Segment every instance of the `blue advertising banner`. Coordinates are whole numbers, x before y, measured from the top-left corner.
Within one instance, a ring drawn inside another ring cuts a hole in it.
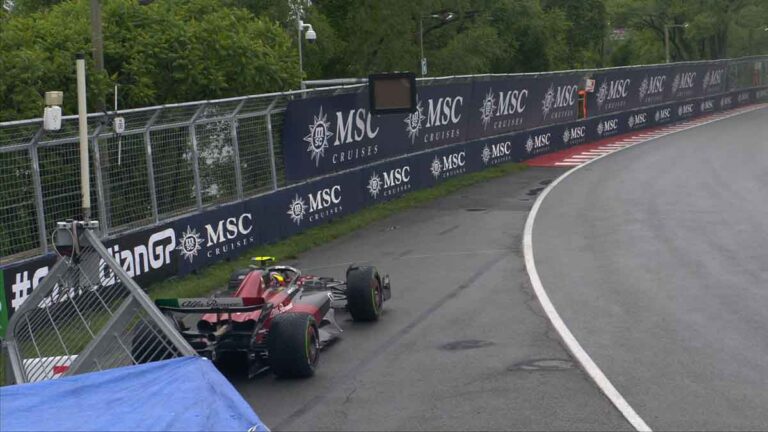
[[[470,138],[474,139],[501,135],[516,131],[530,129],[548,124],[573,120],[578,117],[578,85],[584,80],[581,74],[558,74],[556,75],[528,76],[507,77],[474,82],[472,93],[472,109],[467,110],[470,114]]]
[[[430,187],[449,178],[461,175],[479,169],[478,161],[474,161],[468,154],[468,150],[466,145],[458,145],[432,152],[418,155],[420,170],[419,176],[423,187]]]
[[[578,90],[584,80],[584,76],[580,74],[569,73],[561,74],[546,75],[541,77],[542,83],[545,90],[541,99],[541,116],[540,120],[536,125],[546,125],[566,122],[578,119]]]
[[[417,164],[416,158],[412,157],[405,157],[390,161],[361,169],[361,194],[364,206],[372,205],[381,202],[390,200],[403,195],[408,192],[421,188],[420,178],[418,174],[422,167]]]
[[[406,143],[390,135],[395,131],[385,125],[391,116],[373,116],[368,110],[368,96],[366,91],[357,93],[295,100],[288,104],[285,115],[285,124],[292,126],[283,128],[282,144],[286,166],[286,175],[289,180],[300,180],[318,176],[327,173],[369,163],[399,154],[407,150]]]
[[[570,147],[586,143],[595,139],[588,128],[589,122],[587,119],[582,121],[560,125],[558,130],[556,129],[558,134],[561,138],[562,142],[564,148]]]
[[[417,93],[417,104],[416,109],[413,113],[406,115],[400,120],[401,134],[396,133],[392,134],[392,138],[398,140],[404,140],[411,145],[399,154],[425,149],[434,148],[467,141],[468,137],[467,130],[467,105],[471,100],[472,85],[468,83],[418,87]]]
[[[723,93],[728,90],[727,81],[727,69],[728,65],[727,61],[709,63],[704,69],[704,75],[702,79],[702,96],[706,96]]]
[[[675,70],[670,65],[648,68],[627,68],[596,73],[593,78],[595,79],[595,91],[588,95],[588,111],[593,115],[599,115],[613,112],[624,111],[640,107],[661,103],[671,99],[674,78],[670,78]]]
[[[754,99],[755,101],[762,102],[768,100],[768,88],[763,88],[755,90]]]
[[[348,172],[299,185],[275,194],[276,196],[271,205],[265,206],[263,216],[277,224],[281,237],[285,237],[313,226],[332,220],[360,209],[362,205],[361,172],[357,170]]]
[[[292,181],[312,178],[328,173],[360,166],[412,152],[466,141],[468,137],[465,104],[470,101],[471,83],[419,87],[416,110],[408,114],[372,115],[368,110],[368,92],[295,100],[289,103],[286,112],[285,123],[296,126],[283,128],[283,147],[287,178]]]
[[[215,208],[208,211],[180,219],[174,224],[177,240],[176,250],[179,274],[187,274],[196,269],[209,265],[214,262],[239,256],[242,251],[261,243],[259,233],[260,214],[247,210],[244,202],[240,202]]]
[[[608,70],[594,74],[597,89],[588,96],[589,112],[597,115],[626,110],[663,103],[723,93],[727,90],[727,62],[711,62],[704,64],[665,65],[649,67]]]

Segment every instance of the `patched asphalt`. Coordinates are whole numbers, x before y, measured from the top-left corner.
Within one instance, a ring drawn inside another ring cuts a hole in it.
[[[525,219],[539,191],[565,170],[549,168],[533,168],[479,185],[385,219],[304,254],[292,263],[312,273],[342,278],[348,263],[372,263],[391,276],[393,293],[381,322],[370,324],[353,323],[345,313],[338,318],[345,331],[341,339],[323,351],[316,376],[303,380],[280,380],[269,374],[249,380],[236,379],[234,384],[267,425],[276,430],[629,430],[630,426],[581,369],[573,361],[544,316],[530,288],[521,253],[521,238]]]
[[[762,109],[634,146],[592,163],[563,180],[542,203],[533,231],[533,248],[538,272],[551,300],[579,342],[647,424],[656,430],[768,430],[768,217],[768,109]]]

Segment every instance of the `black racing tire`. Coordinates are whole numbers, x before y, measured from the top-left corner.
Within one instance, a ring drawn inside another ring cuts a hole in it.
[[[169,349],[171,343],[156,324],[141,320],[136,324],[132,330],[132,340],[131,353],[134,364],[142,364],[162,360],[170,359],[175,357],[174,350]],[[171,317],[165,316],[166,320],[173,325],[176,331],[181,331],[180,323]]]
[[[243,280],[253,269],[247,268],[238,269],[231,273],[228,283],[227,289],[231,292],[235,292],[240,286]]]
[[[347,271],[347,285],[346,289],[347,301],[347,307],[354,321],[376,321],[381,317],[383,302],[383,289],[379,275],[375,268],[370,266],[361,266],[359,267],[350,267]]]
[[[275,316],[272,320],[267,342],[270,366],[275,375],[282,378],[306,378],[313,375],[319,360],[319,352],[320,348],[318,328],[314,318],[310,315],[305,313],[286,313]]]

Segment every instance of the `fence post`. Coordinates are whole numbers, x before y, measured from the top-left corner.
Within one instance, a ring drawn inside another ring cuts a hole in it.
[[[150,133],[152,125],[154,124],[162,111],[162,107],[160,107],[152,116],[147,123],[145,127],[144,135],[146,150],[146,158],[148,178],[148,184],[150,195],[152,212],[153,218],[155,223],[159,223],[158,203],[157,200],[155,184]]]
[[[198,211],[202,211],[202,202],[201,185],[199,169],[199,154],[196,135],[195,124],[196,119],[208,104],[203,103],[190,120],[189,131],[193,149],[193,170],[195,190],[196,203]]]
[[[272,131],[271,112],[273,108],[277,101],[277,96],[268,107],[265,114],[267,126],[268,149],[271,166],[272,186],[273,190],[277,190],[278,186],[275,156],[274,147],[274,143]]]
[[[242,200],[243,198],[243,187],[241,171],[238,135],[237,130],[238,122],[237,115],[245,103],[249,99],[243,99],[236,108],[232,114],[231,129],[232,142],[234,154],[237,199]]]
[[[39,162],[39,158],[37,150],[37,143],[43,132],[42,126],[36,133],[29,144],[29,154],[32,166],[32,174],[35,202],[35,208],[38,227],[38,233],[41,253],[44,254],[48,252],[47,243],[47,232],[45,224],[45,216],[40,173]]]
[[[94,157],[95,178],[97,186],[97,202],[99,213],[99,226],[102,236],[106,236],[108,233],[110,222],[109,214],[107,209],[112,207],[106,205],[106,194],[105,194],[103,178],[102,167],[98,142],[98,137],[103,126],[103,124],[99,124],[96,129],[91,139],[91,144]]]

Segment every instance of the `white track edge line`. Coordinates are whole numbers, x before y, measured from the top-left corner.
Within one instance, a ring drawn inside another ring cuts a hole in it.
[[[637,431],[648,432],[653,431],[623,397],[576,339],[558,313],[543,286],[537,271],[534,258],[532,239],[532,235],[535,218],[544,199],[559,183],[576,171],[609,155],[617,153],[624,149],[618,149],[615,151],[590,160],[567,171],[546,187],[538,197],[531,209],[525,223],[523,239],[523,250],[526,269],[535,293],[546,315],[566,345],[585,371],[625,418]],[[750,109],[736,111],[729,115],[715,117],[707,121],[685,129],[671,131],[668,135],[680,132],[695,127],[729,118],[764,108],[768,104],[759,104]],[[646,142],[651,141],[662,137],[649,138]]]

